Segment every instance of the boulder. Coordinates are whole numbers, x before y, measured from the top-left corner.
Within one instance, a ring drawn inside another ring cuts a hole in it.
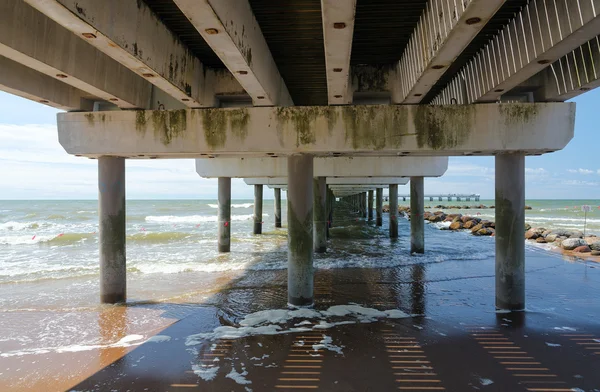
[[[526,223],[525,226],[525,231],[527,231],[531,229],[531,225],[530,225]]]
[[[534,229],[529,229],[525,234],[525,239],[531,240],[535,240],[540,237],[540,234]]]
[[[527,206],[526,204],[525,209],[526,210],[532,210],[532,207],[531,206]]]
[[[476,233],[483,228],[483,225],[479,224],[475,225],[475,226],[471,228],[471,233],[474,234]]]
[[[600,251],[600,241],[597,241],[589,245],[591,249],[591,250]]]
[[[449,227],[450,230],[459,230],[463,228],[463,223],[459,221],[455,222],[453,222]]]
[[[488,220],[483,220],[479,223],[484,227],[486,228],[495,226],[494,222],[492,222]]]
[[[600,250],[592,250],[591,253],[592,256],[600,256]]]
[[[551,233],[545,236],[546,243],[547,242],[554,242],[558,237],[558,235],[553,233]]]
[[[564,236],[568,236],[569,232],[569,231],[562,229],[555,229],[551,231],[551,234],[555,234],[557,237]]]
[[[586,242],[582,239],[578,238],[569,238],[563,240],[561,245],[563,249],[568,250],[573,250],[577,248],[578,247],[584,246],[588,247],[587,246]]]
[[[545,243],[547,242],[545,238],[541,237],[538,237],[536,240],[537,243]]]
[[[542,237],[546,238],[547,236],[548,235],[552,233],[552,231],[550,230],[546,230],[541,234],[542,236]]]
[[[492,228],[486,228],[484,227],[473,233],[473,235],[480,236],[489,236],[496,233],[495,232]]]
[[[467,215],[463,216],[461,218],[462,223],[466,223],[471,220],[473,219],[473,218]]]
[[[568,237],[571,238],[583,238],[583,233],[581,231],[576,230],[567,232]]]
[[[579,246],[574,249],[573,248],[573,252],[578,253],[590,253],[591,251],[591,249],[586,245],[582,246]]]
[[[444,217],[443,219],[442,215],[431,215],[426,219],[430,222],[434,223],[443,221]]]
[[[477,222],[474,220],[470,220],[466,222],[465,221],[463,228],[466,229],[471,229],[477,225]]]

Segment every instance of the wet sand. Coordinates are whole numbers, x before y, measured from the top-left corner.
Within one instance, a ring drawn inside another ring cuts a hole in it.
[[[159,335],[171,337],[169,341],[143,344],[74,387],[74,390],[200,390],[204,391],[249,390],[259,391],[313,389],[336,391],[428,390],[545,391],[598,390],[600,386],[600,300],[600,269],[595,266],[563,261],[546,253],[529,251],[527,262],[527,312],[508,315],[494,312],[494,260],[466,261],[423,264],[387,269],[349,269],[316,271],[316,309],[325,309],[332,305],[353,302],[380,309],[400,309],[408,313],[422,315],[403,319],[339,326],[331,329],[273,336],[256,336],[232,340],[206,341],[198,345],[186,346],[186,337],[224,325],[235,325],[245,314],[260,310],[285,307],[285,271],[255,271],[247,273],[209,301],[212,305],[192,307],[188,316],[163,330]],[[344,354],[306,349],[300,343],[319,341],[328,335]],[[204,381],[192,371],[203,364],[215,362],[218,357],[219,369],[214,380]],[[226,376],[233,368],[239,373],[247,372],[248,384],[239,384]]]

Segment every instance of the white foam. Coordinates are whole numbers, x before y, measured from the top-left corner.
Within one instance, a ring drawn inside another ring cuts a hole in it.
[[[211,332],[195,334],[187,337],[186,346],[201,344],[204,340],[233,339],[259,335],[275,335],[331,328],[339,325],[359,322],[368,323],[387,318],[406,318],[411,316],[397,309],[382,311],[353,304],[332,306],[327,311],[319,311],[311,309],[305,309],[289,310],[285,309],[265,310],[250,314],[240,321],[240,327],[224,326],[217,327]],[[286,329],[279,325],[296,318],[313,319],[318,319],[325,322],[311,327],[298,327]],[[328,318],[337,318],[342,317],[351,319],[331,322],[327,322]]]
[[[547,346],[552,347],[561,347],[561,344],[560,344],[545,342]]]
[[[232,204],[231,207],[234,208],[249,208],[253,206],[255,204],[253,203],[244,203],[240,204]]]
[[[218,204],[207,204],[209,207],[217,209],[215,208],[218,208]]]
[[[343,355],[343,353],[342,348],[345,346],[337,346],[332,344],[333,339],[329,336],[326,336],[317,344],[312,345],[314,351],[322,350],[323,349],[335,352],[341,355]]]
[[[217,272],[243,270],[247,268],[249,262],[238,262],[230,261],[232,262],[210,263],[197,262],[177,263],[163,263],[149,262],[132,265],[142,273],[146,274],[161,273],[170,274],[188,272]]]
[[[192,365],[192,369],[194,373],[200,377],[205,381],[212,381],[216,376],[219,369],[219,366],[207,365]]]
[[[480,378],[480,381],[481,385],[486,386],[490,385],[494,383],[493,380],[485,378]]]
[[[167,342],[171,340],[171,337],[166,335],[155,335],[147,340],[147,342],[152,342],[156,343]]]
[[[145,219],[146,222],[160,223],[184,223],[197,224],[207,222],[217,222],[218,217],[215,215],[190,215],[184,216],[162,215],[157,216],[146,216]],[[232,215],[231,218],[232,221],[242,221],[249,220],[253,218],[253,214],[245,214],[241,215]],[[268,217],[268,214],[264,214],[262,215]]]
[[[242,367],[242,371],[243,372],[239,373],[233,368],[226,376],[226,378],[229,378],[233,380],[238,384],[243,385],[251,384],[252,382],[244,377],[248,375],[248,373],[244,367]]]

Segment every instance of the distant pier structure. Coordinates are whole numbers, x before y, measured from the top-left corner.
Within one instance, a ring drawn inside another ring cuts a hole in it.
[[[447,201],[452,201],[454,198],[457,201],[471,201],[472,199],[475,201],[480,201],[480,194],[436,194],[432,195],[424,195],[425,199],[429,198],[429,201],[433,201],[436,199],[441,202],[443,199],[447,199]],[[398,197],[405,201],[410,198],[410,195],[399,195]],[[385,196],[385,201],[389,201],[389,196]]]

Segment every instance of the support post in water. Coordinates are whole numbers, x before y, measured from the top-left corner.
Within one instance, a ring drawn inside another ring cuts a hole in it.
[[[495,203],[496,269],[496,308],[501,310],[522,311],[525,307],[525,243],[522,238],[525,228],[525,159],[523,154],[498,154],[495,158]]]
[[[254,185],[254,213],[253,218],[254,222],[253,229],[253,234],[262,234],[262,222],[263,200],[263,185],[256,184],[258,185]]]
[[[411,230],[411,253],[424,253],[424,221],[423,217],[424,211],[424,178],[421,176],[410,178],[410,212],[411,218],[410,222]]]
[[[376,188],[376,225],[378,226],[382,226],[383,200],[383,188]]]
[[[326,197],[327,188],[326,187],[326,177],[316,177],[313,182],[313,193],[314,197],[313,214],[314,226],[313,224],[314,244],[314,251],[318,253],[322,253],[326,252],[327,238],[327,220]]]
[[[280,228],[282,227],[281,220],[281,188],[274,188],[274,208],[275,222],[275,226],[276,228]]]
[[[394,239],[398,238],[398,184],[390,184],[389,187],[389,234],[390,238]]]
[[[313,268],[313,156],[308,154],[295,154],[288,157],[288,197],[287,201],[288,211],[288,303],[293,306],[311,306],[313,302],[314,273]]]
[[[373,219],[373,202],[374,192],[373,190],[369,190],[368,193],[368,200],[367,205],[368,203],[368,209],[367,213],[368,217],[368,221],[372,221]]]
[[[125,159],[121,157],[115,157],[103,156],[98,159],[99,216],[99,232],[100,282],[100,292],[101,302],[110,304],[126,302],[126,253],[125,249],[126,237],[125,172]]]
[[[230,252],[231,215],[231,177],[219,177],[218,180],[218,252]]]

